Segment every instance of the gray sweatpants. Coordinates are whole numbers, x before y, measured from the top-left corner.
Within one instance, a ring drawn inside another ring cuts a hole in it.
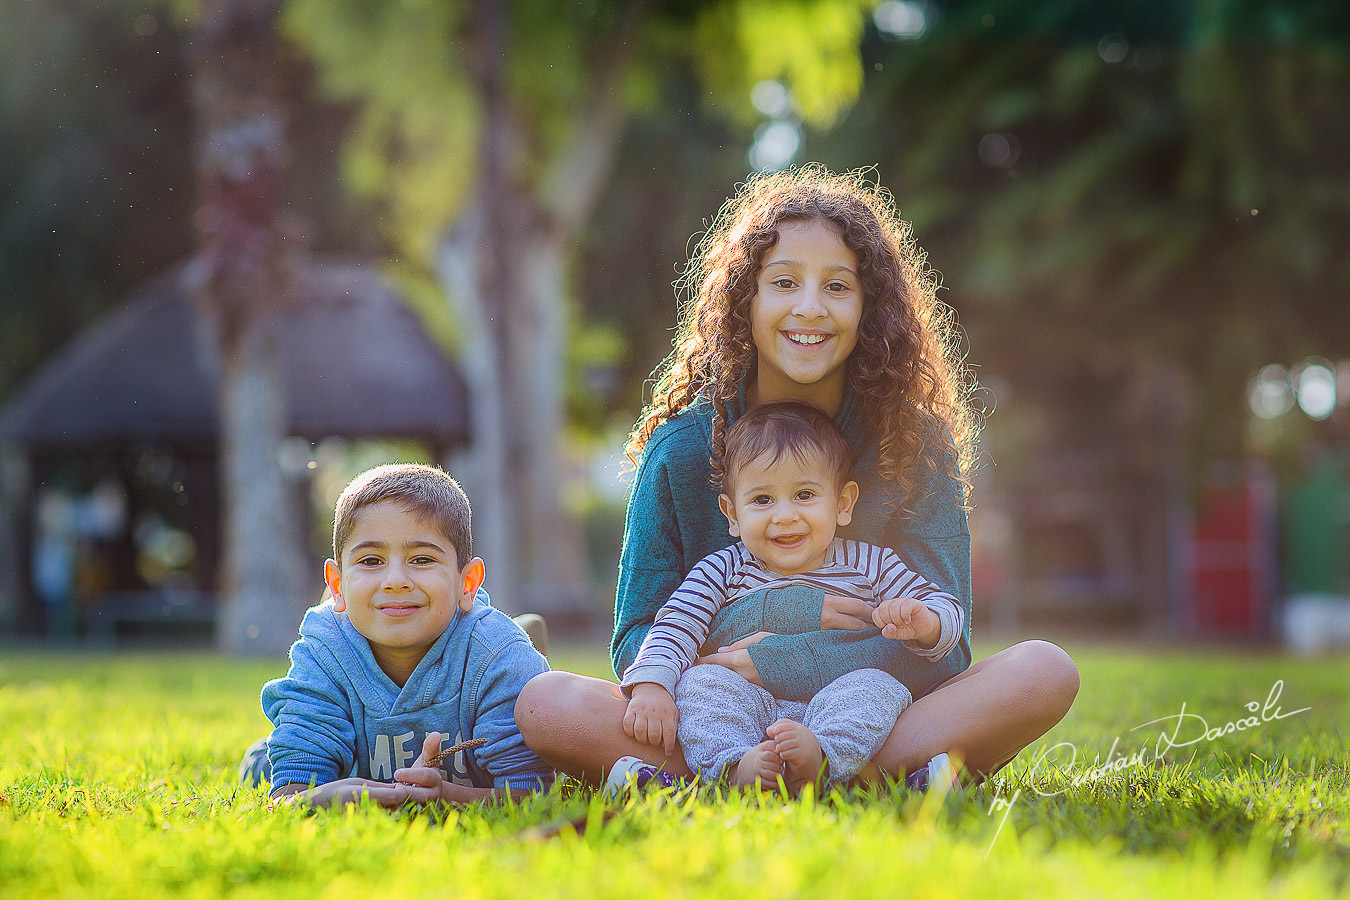
[[[780,700],[724,666],[707,664],[691,666],[678,680],[675,696],[679,716],[678,735],[689,767],[710,777],[721,777],[726,766],[738,761],[745,752],[766,739],[765,728],[782,717],[801,722],[815,735],[829,764],[830,783],[842,783],[852,778],[876,754],[911,699],[910,691],[893,677],[877,669],[862,669],[847,673],[821,689],[809,702]]]

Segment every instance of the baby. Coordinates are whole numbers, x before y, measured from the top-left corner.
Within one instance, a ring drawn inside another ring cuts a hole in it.
[[[633,664],[624,673],[621,686],[630,699],[624,720],[625,732],[638,741],[673,751],[677,734],[690,769],[743,786],[776,782],[780,774],[792,792],[823,777],[827,784],[848,782],[876,754],[912,695],[891,675],[872,668],[852,671],[829,683],[807,702],[783,700],[717,662],[717,656],[698,659],[715,613],[738,598],[777,585],[802,584],[862,599],[874,607],[873,621],[887,638],[898,639],[926,660],[944,657],[962,635],[962,611],[954,598],[908,568],[892,550],[835,537],[836,528],[850,523],[860,488],[848,478],[850,460],[847,445],[834,421],[807,404],[792,402],[755,405],[728,430],[724,449],[725,492],[718,499],[732,535],[741,541],[702,559],[660,611]]]

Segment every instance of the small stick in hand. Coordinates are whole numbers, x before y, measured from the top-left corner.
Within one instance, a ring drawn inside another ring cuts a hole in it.
[[[461,742],[441,751],[428,759],[427,766],[435,766],[440,764],[443,760],[457,752],[474,747],[480,746],[488,742],[488,738],[473,738]]]

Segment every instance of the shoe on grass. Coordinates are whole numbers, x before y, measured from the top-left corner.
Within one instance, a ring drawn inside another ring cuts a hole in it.
[[[603,786],[603,794],[610,799],[616,799],[629,789],[644,790],[650,785],[659,788],[679,788],[685,786],[685,780],[662,769],[633,756],[625,756],[618,759],[610,770]]]
[[[933,793],[939,796],[945,796],[959,785],[959,774],[946,753],[941,753],[933,757],[925,766],[905,776],[905,784],[909,789],[923,793]]]

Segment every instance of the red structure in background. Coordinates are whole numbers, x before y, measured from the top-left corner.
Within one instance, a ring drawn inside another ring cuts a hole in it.
[[[1191,637],[1266,638],[1271,635],[1272,607],[1276,589],[1276,500],[1274,486],[1268,473],[1255,463],[1209,479],[1201,496],[1190,542],[1189,599],[1181,611],[1181,631]]]

